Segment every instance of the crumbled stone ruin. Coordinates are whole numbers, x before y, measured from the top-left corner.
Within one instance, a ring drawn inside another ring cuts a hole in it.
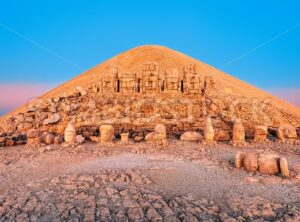
[[[188,132],[181,140],[203,141],[206,143],[231,141],[233,145],[241,146],[246,144],[246,140],[252,140],[256,142],[266,142],[270,136],[268,129],[275,129],[277,139],[283,142],[296,143],[300,133],[293,124],[297,124],[297,118],[292,118],[293,114],[277,107],[268,99],[262,100],[234,96],[220,88],[214,75],[204,74],[198,71],[196,64],[186,64],[182,69],[174,68],[161,69],[158,62],[151,61],[141,64],[141,69],[135,72],[123,70],[118,67],[110,67],[103,73],[99,73],[98,81],[86,86],[78,86],[68,92],[64,92],[51,98],[38,99],[28,104],[26,109],[1,120],[0,125],[1,134],[0,139],[0,146],[11,146],[28,142],[32,143],[32,137],[26,138],[27,132],[32,129],[38,129],[42,132],[46,132],[52,135],[47,137],[47,141],[41,143],[60,143],[63,136],[66,143],[75,143],[76,135],[82,135],[84,139],[77,137],[79,141],[89,140],[96,141],[98,137],[101,144],[105,140],[103,134],[107,131],[99,129],[102,125],[110,125],[113,129],[112,134],[129,133],[121,135],[123,142],[127,140],[142,141],[147,137],[156,137],[155,126],[162,123],[165,127],[167,136],[181,135]],[[167,144],[164,138],[161,144]],[[68,123],[72,121],[73,127]]]

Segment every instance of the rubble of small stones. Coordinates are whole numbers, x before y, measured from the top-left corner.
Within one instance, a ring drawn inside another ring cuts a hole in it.
[[[31,183],[23,187],[0,196],[0,221],[117,221],[213,221],[245,221],[257,219],[283,221],[292,220],[297,221],[300,217],[300,213],[296,206],[271,203],[259,197],[256,197],[246,201],[240,199],[240,196],[231,196],[227,199],[229,208],[225,211],[213,201],[202,198],[198,198],[192,195],[168,196],[148,187],[153,182],[138,170],[113,170],[109,171],[101,171],[95,174],[89,174],[69,175],[53,178]]]

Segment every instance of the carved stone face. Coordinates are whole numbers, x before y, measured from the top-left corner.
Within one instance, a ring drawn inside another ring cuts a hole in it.
[[[100,131],[101,137],[100,136],[101,142],[112,142],[112,141],[114,137],[114,128],[110,125],[103,125],[100,127]]]

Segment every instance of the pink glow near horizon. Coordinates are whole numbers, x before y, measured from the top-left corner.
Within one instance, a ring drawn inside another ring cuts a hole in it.
[[[53,88],[53,85],[41,84],[25,84],[21,83],[3,84],[0,83],[0,110],[10,110],[27,103],[30,100],[43,94]],[[269,91],[270,93],[300,107],[300,89],[274,89]]]
[[[51,89],[54,86],[52,86],[45,84],[30,84],[16,83],[1,84],[0,82],[0,110],[7,110],[12,109],[27,103],[30,100],[41,95]]]
[[[293,104],[300,107],[300,89],[273,89],[268,91],[275,96],[276,96]]]

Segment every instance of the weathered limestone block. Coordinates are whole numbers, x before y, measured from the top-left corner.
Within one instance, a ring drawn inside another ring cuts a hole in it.
[[[103,93],[112,93],[117,92],[117,87],[118,71],[118,67],[110,67],[110,71],[109,69],[106,73],[103,73],[100,77],[100,91]]]
[[[245,155],[243,161],[243,166],[246,171],[251,172],[255,172],[258,168],[258,154],[256,153],[249,153]]]
[[[162,124],[157,124],[154,129],[154,132],[158,135],[156,135],[157,137],[155,138],[160,139],[166,139],[167,137],[166,131],[166,127]]]
[[[15,144],[14,140],[10,138],[7,138],[5,142],[5,146],[14,146]]]
[[[245,131],[240,119],[239,119],[235,121],[233,127],[233,133],[232,131],[233,135],[232,140],[233,145],[245,145]]]
[[[214,140],[217,141],[230,141],[230,135],[228,131],[224,130],[219,130],[215,132],[215,136]]]
[[[119,78],[120,78],[119,92],[124,93],[122,94],[128,93],[132,93],[136,91],[137,89],[137,77],[136,73],[127,72],[123,72],[123,74],[122,72]]]
[[[184,133],[180,136],[180,140],[183,141],[199,141],[203,139],[203,137],[200,133],[193,131],[188,131]]]
[[[76,141],[76,130],[73,123],[71,122],[69,122],[67,128],[65,130],[64,135],[64,139],[67,144],[74,144]]]
[[[60,115],[57,113],[53,113],[55,114],[52,114],[49,118],[44,120],[43,123],[44,127],[45,125],[54,124],[60,121]]]
[[[76,143],[79,143],[80,144],[84,142],[85,140],[85,138],[81,135],[77,135],[75,138]]]
[[[57,145],[61,144],[63,141],[63,137],[61,136],[55,136],[54,141],[53,143]]]
[[[290,140],[297,139],[297,132],[295,128],[295,127],[288,125],[283,125],[278,128],[277,136],[280,141],[286,141],[288,139],[292,139]]]
[[[126,143],[129,141],[129,133],[123,133],[119,134],[121,135],[121,142]]]
[[[40,139],[41,134],[40,130],[34,129],[32,129],[27,132],[27,146],[32,147],[39,147],[41,142],[41,137]]]
[[[260,173],[267,174],[275,174],[279,172],[279,157],[276,155],[260,154],[258,160],[259,165],[259,169],[258,169]]]
[[[103,143],[112,142],[114,138],[114,130],[113,126],[109,125],[101,125],[99,131],[100,129],[100,142]]]
[[[180,86],[181,88],[180,79],[181,81],[180,75],[177,69],[173,68],[170,68],[165,70],[165,80],[164,91],[167,92],[171,93],[174,92],[180,92]]]
[[[235,166],[238,170],[239,169],[243,167],[243,162],[245,157],[245,153],[238,152],[235,157]]]
[[[81,86],[77,86],[76,89],[80,94],[81,96],[85,96],[87,93],[87,91],[83,88]]]
[[[49,133],[44,137],[44,138],[43,142],[48,145],[55,143],[54,142],[54,135]]]
[[[89,139],[93,142],[99,142],[99,138],[96,136],[90,136]]]
[[[28,122],[23,122],[25,123],[21,123],[17,126],[17,130],[20,132],[25,132],[31,129],[32,129],[33,125],[32,124]]]
[[[211,118],[209,116],[206,120],[204,130],[204,141],[207,143],[211,143],[214,141],[215,133],[214,135],[214,130],[211,122]]]
[[[216,93],[216,79],[212,76],[205,76],[204,83],[204,89],[203,87],[204,94],[209,95],[214,94],[212,93]]]
[[[142,136],[135,136],[134,139],[135,142],[140,142],[144,140],[144,137]]]
[[[160,89],[161,84],[159,76],[159,70],[158,63],[156,62],[150,61],[143,64],[142,77],[141,92],[144,93],[159,93],[161,89],[161,87]]]
[[[280,172],[283,177],[289,177],[289,172],[287,159],[285,158],[280,158],[279,162],[280,168]]]
[[[267,140],[268,130],[268,128],[264,126],[255,126],[254,129],[254,142],[263,142]]]
[[[197,73],[196,66],[196,64],[190,64],[185,66],[183,71],[184,91],[185,94],[199,94],[201,89],[201,79],[199,73]]]

